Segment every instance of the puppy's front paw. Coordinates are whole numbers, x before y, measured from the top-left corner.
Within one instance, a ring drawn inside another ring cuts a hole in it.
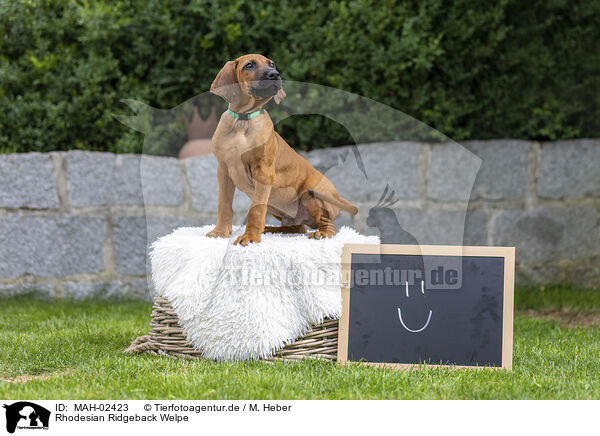
[[[331,234],[327,233],[328,232],[318,231],[318,230],[311,233],[309,233],[308,238],[311,239],[315,239],[319,240],[320,239],[327,238],[331,237],[335,235],[335,233]]]
[[[240,236],[235,240],[234,245],[239,245],[246,246],[250,243],[254,242],[255,243],[260,243],[261,237],[260,239],[260,234],[257,236],[252,235],[245,233],[244,234]]]
[[[231,234],[231,230],[216,228],[206,234],[207,237],[216,238],[229,238],[230,234]]]

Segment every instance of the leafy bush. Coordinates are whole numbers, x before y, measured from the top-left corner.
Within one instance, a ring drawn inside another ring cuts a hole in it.
[[[454,139],[508,137],[547,139],[600,136],[600,28],[597,24],[600,3],[581,0],[502,0],[495,2],[480,0],[337,1],[328,3],[315,0],[295,1],[191,0],[0,0],[0,150],[5,152],[61,150],[75,148],[139,153],[142,143],[141,135],[119,123],[111,114],[128,112],[120,100],[126,98],[141,100],[155,107],[169,108],[207,90],[223,62],[248,52],[260,52],[275,60],[285,79],[323,84],[369,97],[413,116]],[[348,143],[347,132],[337,124],[320,117],[292,117],[277,126],[293,146],[308,149]]]

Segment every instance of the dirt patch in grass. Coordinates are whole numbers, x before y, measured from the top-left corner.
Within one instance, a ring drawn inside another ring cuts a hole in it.
[[[518,314],[531,317],[542,318],[548,318],[558,322],[560,326],[573,328],[578,327],[596,327],[600,326],[600,313],[580,311],[576,310],[562,308],[564,309],[530,309],[517,311]]]
[[[40,374],[35,375],[29,374],[23,374],[12,378],[2,377],[0,379],[1,382],[16,384],[21,383],[26,383],[37,380],[45,380],[62,375],[68,374],[69,372],[68,370],[66,371],[59,372]]]

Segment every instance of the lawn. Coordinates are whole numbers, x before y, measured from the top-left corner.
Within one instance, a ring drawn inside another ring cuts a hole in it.
[[[128,355],[121,353],[136,336],[147,333],[151,305],[147,302],[131,301],[41,301],[30,296],[0,299],[0,398],[8,399],[254,399],[600,399],[600,329],[597,324],[600,314],[600,290],[584,290],[561,286],[554,287],[518,289],[516,296],[517,314],[515,318],[513,371],[463,370],[448,368],[397,370],[350,365],[344,366],[319,361],[263,363],[257,362],[235,364],[180,360],[167,357],[146,355]],[[580,319],[585,325],[577,325]]]

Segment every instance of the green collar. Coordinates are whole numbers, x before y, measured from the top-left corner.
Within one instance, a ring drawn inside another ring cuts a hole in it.
[[[261,114],[263,110],[264,109],[260,109],[254,112],[250,113],[236,113],[232,111],[228,108],[227,111],[234,119],[239,120],[249,120]]]

